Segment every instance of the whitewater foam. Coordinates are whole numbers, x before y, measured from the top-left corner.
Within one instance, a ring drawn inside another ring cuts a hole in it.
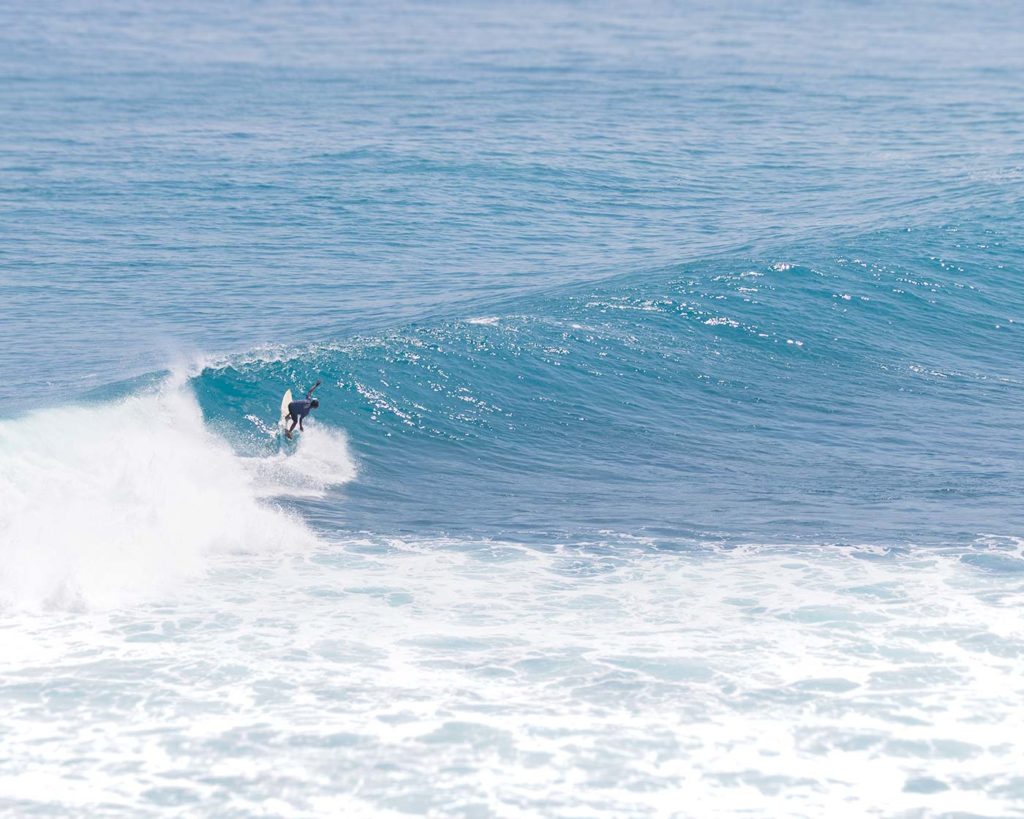
[[[15,614],[5,622],[5,638],[3,720],[11,753],[0,764],[0,810],[77,815],[108,811],[131,816],[162,809],[234,814],[318,815],[324,811],[491,816],[933,815],[946,811],[1011,816],[1024,798],[1020,776],[1021,574],[978,570],[957,551],[896,553],[873,547],[801,547],[752,543],[740,548],[654,551],[639,538],[602,544],[532,549],[511,542],[372,538],[327,544],[301,561],[234,556],[165,603],[120,612],[60,617]],[[992,538],[968,551],[1015,560],[1016,539]],[[63,788],[68,773],[91,787]]]
[[[357,474],[356,464],[350,453],[347,437],[342,431],[319,425],[314,421],[308,421],[305,431],[297,434],[294,452],[282,450],[271,456],[244,459],[244,465],[257,479],[256,491],[262,497],[298,496],[313,497],[321,495],[327,488],[344,484],[354,480]]]
[[[0,423],[0,493],[5,498],[0,513],[0,604],[11,607],[115,607],[162,593],[203,570],[210,554],[236,551],[253,552],[308,549],[318,541],[298,516],[266,500],[299,488],[308,493],[351,479],[355,473],[343,435],[326,430],[309,430],[292,458],[279,454],[266,459],[240,458],[227,443],[204,426],[200,409],[183,376],[173,376],[155,388],[111,402],[46,409]]]

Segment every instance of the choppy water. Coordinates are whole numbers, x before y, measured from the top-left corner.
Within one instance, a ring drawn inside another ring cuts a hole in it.
[[[435,815],[439,816],[1018,815],[1024,811],[1021,681],[1024,676],[1024,433],[1024,250],[1024,12],[1015,3],[801,4],[402,4],[85,5],[67,2],[0,9],[0,289],[0,812],[12,815]],[[299,392],[320,377],[322,406],[295,445],[270,432],[284,388]]]

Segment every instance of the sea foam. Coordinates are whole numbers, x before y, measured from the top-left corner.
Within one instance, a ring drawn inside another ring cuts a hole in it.
[[[292,460],[281,454],[261,459],[239,457],[229,444],[205,427],[200,409],[184,378],[175,376],[156,388],[108,403],[44,409],[0,424],[0,555],[0,605],[22,608],[85,608],[118,606],[157,595],[205,569],[209,555],[220,552],[307,549],[317,544],[315,536],[297,516],[276,505],[271,498],[300,489],[308,494],[350,479],[356,474],[342,434],[318,429],[319,452],[307,441],[300,442]]]

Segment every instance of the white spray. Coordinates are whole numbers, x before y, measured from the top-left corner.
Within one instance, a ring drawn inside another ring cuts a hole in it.
[[[322,491],[325,486],[350,480],[356,472],[343,435],[323,429],[314,433],[321,441],[302,441],[293,458],[248,459],[237,456],[226,442],[205,429],[197,402],[182,377],[174,377],[158,388],[106,404],[73,406],[41,410],[21,418],[0,422],[0,607],[113,607],[158,595],[205,569],[209,555],[219,552],[309,549],[317,540],[298,518],[266,500],[282,493]]]

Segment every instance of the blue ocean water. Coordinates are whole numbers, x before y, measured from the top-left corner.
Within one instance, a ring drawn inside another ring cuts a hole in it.
[[[1024,432],[1024,248],[1024,9],[1012,2],[555,3],[116,3],[71,0],[0,7],[0,645],[0,703],[9,751],[0,762],[0,811],[25,814],[394,815],[1011,815],[1024,807],[1019,681],[1024,670]],[[319,378],[321,405],[296,443],[273,431],[282,391],[303,392]]]

